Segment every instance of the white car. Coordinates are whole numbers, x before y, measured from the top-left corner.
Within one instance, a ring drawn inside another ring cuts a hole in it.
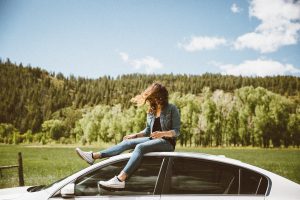
[[[203,199],[207,200],[216,199],[220,200],[224,199],[229,200],[285,200],[300,199],[300,185],[285,178],[263,169],[223,156],[219,156],[197,153],[169,152],[153,152],[145,155],[141,164],[131,177],[126,182],[125,189],[120,191],[111,191],[101,188],[97,183],[101,180],[107,180],[118,174],[122,169],[132,153],[122,154],[102,161],[54,183],[48,186],[21,187],[5,189],[0,190],[0,200],[17,199],[31,200],[38,199],[45,200],[51,199],[55,200],[71,198],[71,199],[90,200],[96,199],[106,200],[110,199],[117,200],[127,200],[131,199],[140,200],[167,200],[171,199],[186,200],[199,200]]]

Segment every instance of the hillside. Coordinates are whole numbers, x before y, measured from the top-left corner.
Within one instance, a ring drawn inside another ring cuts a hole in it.
[[[36,67],[18,65],[14,64],[8,60],[5,62],[0,61],[0,122],[12,124],[23,132],[30,128],[34,132],[39,131],[43,121],[49,119],[53,113],[63,108],[71,106],[78,108],[82,108],[87,105],[92,106],[100,104],[113,105],[120,103],[123,107],[127,108],[131,105],[129,101],[132,97],[141,91],[154,81],[160,81],[166,85],[170,93],[177,92],[184,94],[200,94],[203,87],[208,87],[213,91],[220,89],[226,92],[233,92],[234,90],[245,86],[262,87],[279,94],[293,98],[298,102],[300,93],[300,77],[287,76],[267,77],[263,78],[259,77],[246,77],[226,76],[218,74],[190,75],[146,75],[136,74],[124,75],[113,78],[108,76],[100,77],[97,79],[90,79],[72,76],[68,77],[64,77],[61,73],[55,74]]]
[[[69,126],[68,131],[75,127],[75,123],[82,117],[82,112],[87,112],[96,105],[111,106],[120,105],[120,109],[128,110],[132,106],[129,100],[134,96],[145,88],[154,81],[159,81],[166,85],[169,90],[170,94],[201,96],[203,92],[203,87],[208,87],[212,93],[220,90],[226,93],[234,93],[238,94],[239,90],[247,86],[254,88],[261,87],[267,90],[285,97],[294,105],[300,104],[300,78],[291,76],[261,77],[246,77],[226,76],[218,74],[188,75],[174,75],[170,74],[160,75],[152,75],[132,74],[119,76],[115,78],[107,76],[91,79],[71,76],[67,77],[60,73],[56,74],[52,72],[48,72],[37,67],[25,66],[14,64],[8,59],[6,62],[0,61],[0,123],[7,124],[11,124],[22,134],[28,131],[35,133],[43,131],[42,124],[47,120],[64,118],[73,115],[74,119]],[[292,106],[293,113],[297,107]]]

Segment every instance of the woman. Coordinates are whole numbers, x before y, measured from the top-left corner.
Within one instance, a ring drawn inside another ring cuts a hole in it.
[[[120,174],[107,181],[100,181],[99,184],[104,187],[117,189],[121,189],[125,188],[125,181],[134,171],[140,163],[144,154],[150,152],[174,151],[176,143],[176,137],[178,137],[180,133],[180,115],[176,106],[168,103],[168,91],[164,86],[158,83],[154,83],[143,92],[131,100],[139,105],[143,105],[146,101],[149,106],[147,118],[146,128],[141,132],[124,136],[123,141],[116,145],[100,152],[85,152],[76,147],[77,154],[83,159],[90,164],[93,164],[96,158],[97,159],[114,156],[119,154],[126,150],[135,148],[131,157],[124,168],[120,173]]]

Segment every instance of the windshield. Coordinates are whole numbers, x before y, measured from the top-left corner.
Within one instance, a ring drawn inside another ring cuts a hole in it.
[[[46,189],[51,187],[57,183],[65,179],[66,178],[70,176],[66,176],[66,177],[60,179],[50,184],[43,187],[42,189]]]
[[[31,192],[35,192],[50,188],[51,187],[56,184],[70,176],[69,174],[68,176],[66,176],[48,185],[41,185],[35,186],[28,188],[28,191]],[[74,174],[73,172],[71,175]]]
[[[77,173],[78,172],[82,170],[81,168],[80,170],[79,170],[75,172],[73,172],[73,173],[58,180],[54,182],[49,185],[44,186],[42,189],[46,189],[51,187],[57,183],[63,180],[72,175]]]
[[[43,190],[51,187],[57,183],[63,180],[69,176],[67,176],[54,182],[49,185],[40,185],[31,187],[26,190],[29,192],[35,192]]]

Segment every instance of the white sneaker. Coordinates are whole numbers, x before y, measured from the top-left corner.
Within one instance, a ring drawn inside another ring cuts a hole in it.
[[[104,188],[113,189],[124,189],[125,187],[125,181],[119,181],[116,175],[115,177],[114,177],[111,179],[107,181],[99,181],[98,184]]]
[[[83,151],[79,148],[77,146],[76,151],[76,153],[84,160],[89,164],[92,165],[94,163],[95,159],[93,159],[92,155],[92,151],[88,152]]]

